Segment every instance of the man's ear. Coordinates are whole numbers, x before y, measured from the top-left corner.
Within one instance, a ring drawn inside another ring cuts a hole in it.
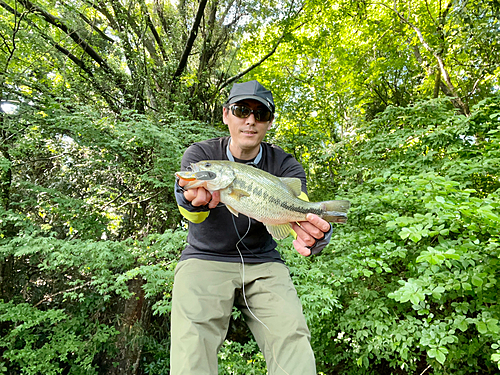
[[[272,127],[274,118],[273,116],[273,119],[271,119],[268,125],[267,130],[270,130]]]
[[[227,121],[225,120],[227,120],[228,112],[228,108],[224,106],[223,107],[223,122],[226,126],[227,125]]]

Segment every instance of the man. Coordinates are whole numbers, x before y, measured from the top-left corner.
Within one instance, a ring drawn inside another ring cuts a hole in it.
[[[315,359],[310,344],[310,335],[302,312],[302,308],[288,271],[276,249],[276,244],[263,224],[240,214],[237,218],[220,202],[219,191],[211,193],[203,188],[183,190],[186,181],[178,180],[176,187],[176,196],[180,211],[189,221],[188,245],[184,250],[175,272],[172,306],[171,375],[218,374],[217,353],[226,336],[233,305],[239,308],[265,357],[269,374],[285,374],[316,375]],[[272,93],[255,80],[234,85],[223,108],[223,121],[229,127],[230,136],[194,143],[184,153],[180,169],[187,170],[191,164],[203,160],[228,160],[250,164],[280,177],[294,177],[302,179],[302,198],[307,199],[305,171],[295,159],[280,148],[262,141],[272,125],[275,108]],[[292,224],[297,236],[293,243],[296,250],[304,256],[318,253],[330,240],[332,229],[330,224],[316,215],[308,214],[307,221]]]

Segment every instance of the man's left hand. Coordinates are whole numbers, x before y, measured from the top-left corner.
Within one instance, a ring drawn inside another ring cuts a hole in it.
[[[292,223],[292,228],[297,234],[297,239],[292,242],[295,248],[301,255],[308,256],[312,253],[309,247],[314,246],[317,240],[321,240],[330,229],[331,224],[314,214],[309,213],[306,218],[308,220],[296,223]]]

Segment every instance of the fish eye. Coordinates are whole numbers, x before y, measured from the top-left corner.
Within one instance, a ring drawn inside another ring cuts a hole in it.
[[[185,169],[190,172],[192,171],[192,167],[190,166],[189,166]]]
[[[207,162],[206,164],[205,162],[205,167],[207,167],[207,168],[211,166],[211,163]]]

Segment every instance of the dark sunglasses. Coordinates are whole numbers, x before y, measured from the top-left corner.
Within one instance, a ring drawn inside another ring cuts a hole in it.
[[[266,122],[272,120],[272,112],[268,109],[259,109],[253,110],[243,105],[234,105],[230,107],[230,108],[233,115],[239,118],[247,118],[253,113],[256,121]]]

